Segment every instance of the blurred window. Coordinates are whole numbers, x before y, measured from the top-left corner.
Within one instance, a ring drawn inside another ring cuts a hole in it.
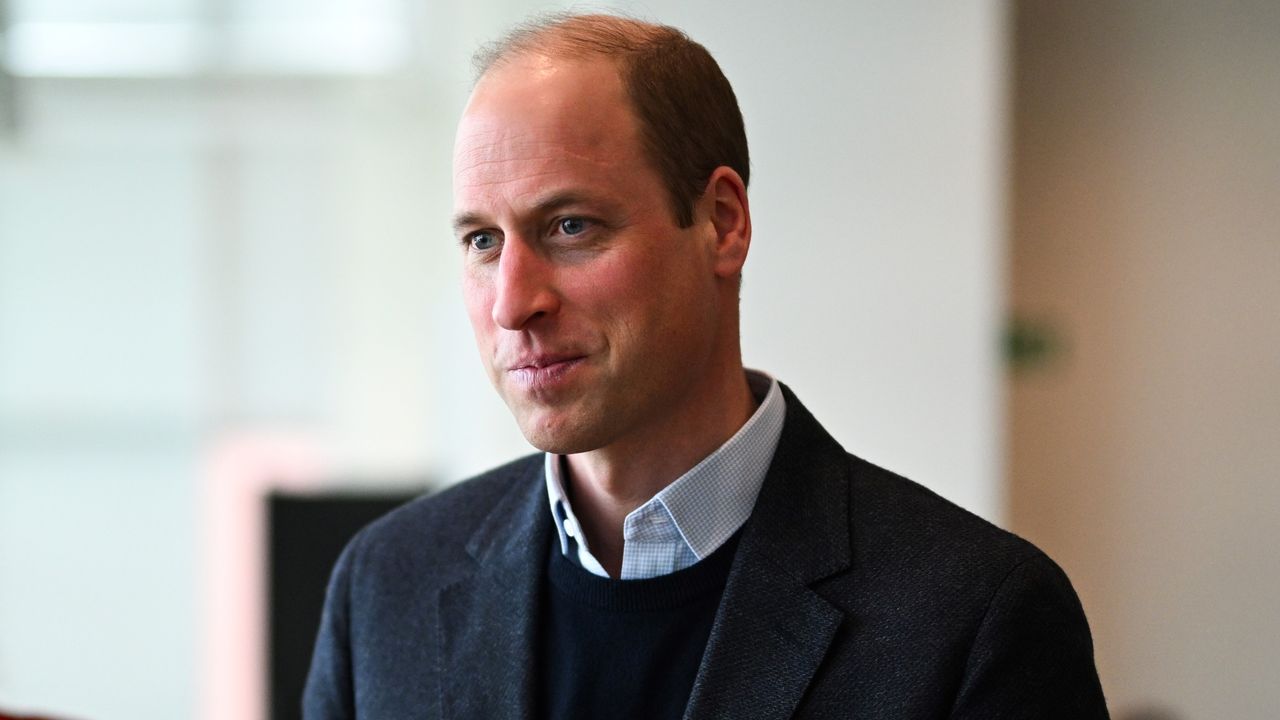
[[[223,73],[232,74],[333,75],[383,73],[403,63],[408,45],[403,3],[398,0],[220,0],[7,0],[4,61],[9,73],[20,77],[167,77]]]

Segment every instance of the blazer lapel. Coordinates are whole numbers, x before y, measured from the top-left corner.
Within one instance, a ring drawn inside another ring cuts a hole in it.
[[[540,608],[540,581],[550,529],[550,519],[540,463],[532,463],[524,475],[512,478],[512,488],[471,538],[467,549],[476,562],[474,572],[443,588],[439,595],[437,622],[441,642],[438,672],[442,680],[442,708],[444,718],[496,720],[528,720],[534,713],[536,632]]]
[[[815,582],[848,568],[850,561],[848,456],[784,385],[787,416],[775,455],[743,535],[685,715],[686,720],[781,720],[792,716],[845,616],[810,588]]]

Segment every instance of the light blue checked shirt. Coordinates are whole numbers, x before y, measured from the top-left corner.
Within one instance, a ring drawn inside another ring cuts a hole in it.
[[[714,552],[742,526],[751,512],[780,437],[785,415],[785,401],[776,380],[764,373],[748,369],[747,377],[752,393],[760,403],[754,414],[726,443],[624,518],[624,549],[620,580],[652,578],[687,568]],[[562,456],[548,453],[545,459],[545,477],[550,504],[563,554],[593,574],[608,578],[608,574],[590,551],[585,537],[564,492]]]

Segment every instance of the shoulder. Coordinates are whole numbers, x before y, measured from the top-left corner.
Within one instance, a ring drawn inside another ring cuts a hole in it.
[[[864,541],[873,541],[882,550],[909,551],[923,558],[942,557],[971,564],[1001,566],[1015,563],[1041,552],[1030,543],[944,498],[922,485],[853,455],[849,455],[852,526],[855,534],[862,532]]]
[[[924,602],[933,597],[941,603],[957,601],[956,591],[978,603],[990,598],[1003,578],[1022,563],[1048,561],[1034,545],[962,508],[920,484],[849,453],[814,418],[786,385],[787,418],[774,460],[775,467],[762,490],[762,499],[787,508],[789,512],[772,514],[774,523],[799,523],[805,532],[825,535],[808,543],[843,555],[847,547],[850,563],[840,592],[859,597],[865,592],[881,597],[898,590]],[[796,484],[795,477],[805,477],[807,482]]]
[[[850,454],[850,546],[852,553],[852,577],[856,585],[871,592],[867,599],[872,605],[895,604],[925,617],[933,615],[972,622],[982,617],[996,598],[1011,591],[1012,586],[1035,585],[1053,588],[1065,600],[1076,601],[1069,582],[1058,566],[1035,545],[957,505],[917,483]]]
[[[541,454],[534,454],[513,461],[458,483],[443,490],[417,498],[379,518],[360,531],[348,545],[341,562],[363,575],[382,575],[389,572],[401,577],[407,572],[426,572],[428,576],[446,574],[450,567],[468,562],[467,543],[508,495],[540,480]]]
[[[912,574],[923,571],[938,574],[943,579],[989,577],[995,579],[1028,560],[1045,556],[1034,545],[942,497],[920,484],[850,454],[850,500],[852,547],[867,571]]]
[[[955,688],[950,716],[960,718],[1016,717],[1107,718],[1105,701],[1095,668],[1091,636],[1083,608],[1067,576],[1057,564],[1033,544],[953,504],[920,485],[853,457],[853,542],[858,577],[870,593],[862,596],[861,617],[879,638],[895,638],[902,663],[936,676],[933,686]],[[921,658],[932,658],[929,671],[910,664]]]
[[[512,488],[513,484],[526,480],[540,469],[543,457],[540,453],[523,457],[460,482],[437,492],[420,497],[392,511],[372,523],[365,531],[372,536],[386,540],[394,540],[409,534],[419,538],[424,531],[438,539],[461,535],[465,538],[485,517]]]

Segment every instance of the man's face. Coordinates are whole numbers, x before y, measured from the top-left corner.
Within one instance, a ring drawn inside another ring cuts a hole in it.
[[[534,55],[517,59],[489,72],[478,85],[458,128],[454,157],[455,223],[463,254],[463,290],[478,347],[491,379],[531,444],[551,452],[574,453],[600,449],[624,437],[643,437],[679,414],[711,370],[721,300],[712,266],[715,232],[703,213],[689,229],[677,228],[664,185],[643,155],[637,124],[614,65],[604,60],[559,60]]]

